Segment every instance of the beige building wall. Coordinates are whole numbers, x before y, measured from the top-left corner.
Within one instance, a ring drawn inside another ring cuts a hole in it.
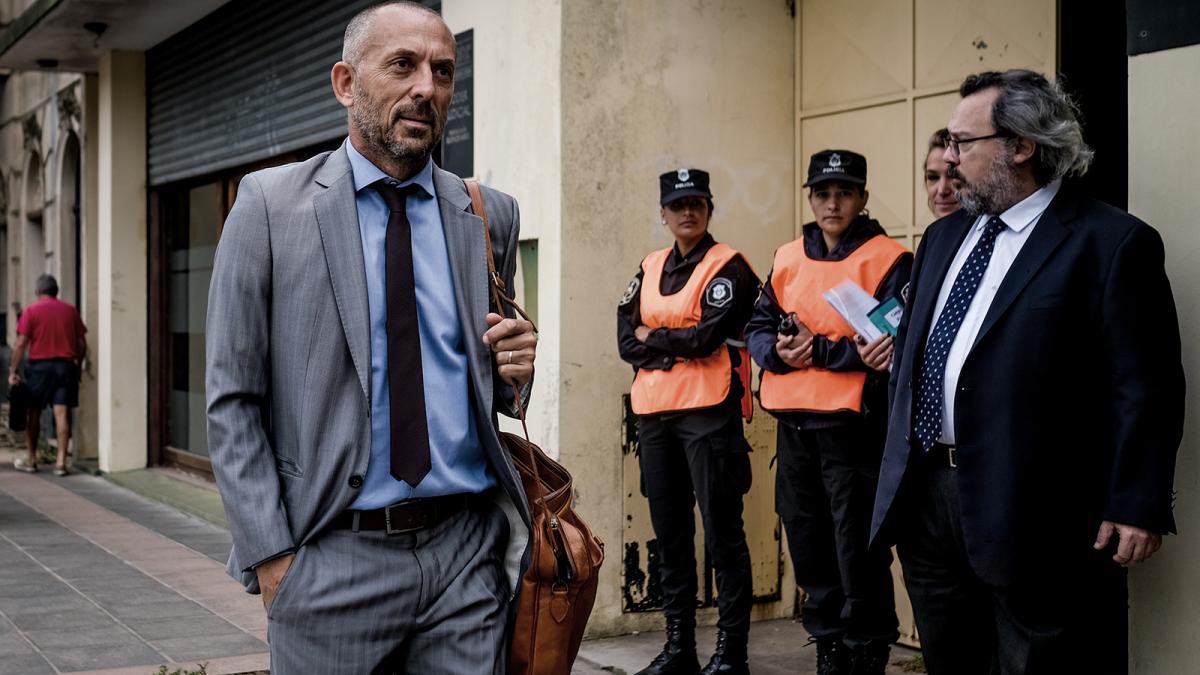
[[[1130,672],[1139,675],[1195,672],[1200,661],[1200,625],[1197,604],[1200,593],[1200,540],[1195,535],[1200,518],[1200,414],[1200,318],[1194,309],[1200,305],[1200,233],[1196,226],[1200,205],[1200,193],[1196,188],[1194,165],[1200,154],[1200,136],[1196,132],[1196,120],[1200,118],[1200,88],[1183,83],[1195,83],[1200,72],[1200,45],[1135,56],[1129,59],[1129,211],[1161,232],[1166,246],[1166,264],[1181,324],[1184,364],[1189,387],[1186,406],[1186,427],[1178,458],[1175,483],[1177,494],[1175,513],[1181,535],[1167,537],[1161,553],[1130,572]],[[1153,348],[1153,336],[1148,336],[1147,348]]]
[[[528,418],[532,440],[553,455],[558,449],[560,348],[560,234],[562,199],[560,135],[561,105],[560,65],[561,47],[561,9],[559,3],[540,0],[516,0],[500,3],[489,0],[444,0],[443,17],[454,33],[474,31],[474,150],[475,174],[482,182],[516,197],[521,210],[521,240],[536,241],[538,274],[528,282],[537,284],[539,341],[535,382]],[[517,278],[518,301],[524,300],[525,278]],[[509,423],[504,428],[519,433],[519,425]]]
[[[98,324],[95,330],[98,397],[98,433],[100,468],[108,473],[145,467],[147,462],[147,240],[145,61],[143,52],[107,51],[101,57],[98,85],[98,244],[97,248]]]
[[[16,72],[7,77],[0,100],[0,164],[3,237],[0,268],[0,304],[8,315],[5,338],[10,346],[14,343],[18,312],[35,300],[33,283],[42,272],[54,274],[60,283],[60,299],[79,306],[86,325],[93,330],[97,324],[95,285],[84,282],[82,298],[76,295],[75,261],[79,257],[81,272],[94,274],[95,205],[95,168],[88,169],[88,161],[94,162],[95,131],[84,127],[95,122],[95,101],[88,102],[84,76],[70,73]],[[85,373],[80,392],[81,400],[75,419],[73,446],[76,458],[96,458],[96,382],[93,367]],[[76,250],[73,211],[79,205],[82,251]],[[80,204],[75,204],[75,181],[81,179]],[[87,242],[92,241],[92,258],[89,262]],[[78,176],[74,160],[80,159]],[[92,333],[93,357],[95,341]]]
[[[622,395],[629,392],[632,372],[618,357],[615,342],[615,306],[644,256],[652,250],[669,246],[673,241],[661,224],[657,175],[683,166],[710,170],[717,209],[711,226],[715,238],[745,252],[753,266],[764,275],[775,247],[792,238],[795,217],[794,186],[793,32],[786,2],[723,0],[702,3],[598,1],[564,3],[562,10],[562,203],[560,333],[556,336],[561,348],[559,449],[563,460],[577,478],[577,505],[606,543],[606,561],[589,633],[600,635],[661,626],[661,613],[622,613],[623,543],[627,502],[636,503],[638,487],[622,469]],[[784,588],[781,601],[758,606],[758,617],[786,615],[791,612],[791,588]],[[771,480],[756,472],[754,492],[768,488]],[[756,453],[756,460],[770,460],[765,451]]]
[[[89,344],[90,354],[82,376],[74,437],[79,457],[99,459],[98,391],[95,365],[98,351],[96,331],[99,325],[99,283],[98,279],[99,245],[98,214],[99,210],[99,77],[95,74],[84,75],[82,86],[83,129],[82,138],[82,202],[81,215],[83,226],[80,251],[83,295],[82,309],[85,325],[90,326]]]
[[[70,213],[73,197],[74,166],[68,166],[72,153],[66,151],[69,138],[80,143],[72,147],[82,149],[83,131],[80,111],[83,93],[80,75],[36,72],[17,72],[9,76],[0,99],[0,171],[5,183],[0,193],[6,203],[4,224],[6,228],[4,298],[0,299],[9,315],[6,338],[11,345],[15,337],[16,312],[35,301],[34,282],[39,275],[47,272],[56,276],[60,284],[60,298],[69,303],[76,303],[74,279],[75,246]]]
[[[921,171],[928,139],[934,130],[944,126],[958,98],[957,89],[965,75],[976,72],[1021,67],[1053,74],[1057,63],[1057,0],[1013,0],[1009,2],[981,2],[977,0],[806,0],[798,4],[798,68],[797,103],[800,127],[797,157],[801,183],[811,154],[825,148],[845,148],[863,153],[868,159],[869,209],[891,235],[914,249],[926,225],[934,220],[927,207]],[[801,198],[803,223],[813,219],[806,199]]]

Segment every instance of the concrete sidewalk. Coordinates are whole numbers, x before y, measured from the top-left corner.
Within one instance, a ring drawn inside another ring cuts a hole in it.
[[[268,668],[265,616],[257,598],[244,593],[240,586],[225,575],[221,561],[200,551],[228,551],[229,532],[131,493],[101,478],[76,473],[60,479],[47,470],[33,475],[16,472],[7,461],[0,468],[0,675],[35,675],[42,673],[96,672],[147,675],[157,672],[160,665],[192,671],[205,662],[208,674],[262,672]]]
[[[790,619],[752,623],[750,635],[750,663],[752,675],[815,675],[815,647],[806,644],[809,638],[799,623]],[[665,640],[664,632],[649,632],[639,634],[584,641],[572,675],[630,675],[645,667],[659,652]],[[901,647],[894,647],[890,664],[887,670],[887,675],[901,675],[924,672],[916,666],[916,651]],[[715,628],[700,628],[697,637],[701,667],[705,664],[712,650],[715,637]]]
[[[107,479],[83,474],[55,477],[47,469],[33,475],[13,471],[10,454],[0,449],[0,675],[37,675],[41,673],[104,673],[108,675],[153,675],[161,665],[195,672],[203,662],[209,674],[266,673],[269,669],[265,615],[257,596],[249,596],[224,573],[223,564],[230,547],[230,533],[221,525],[219,498],[210,486],[177,480],[160,471],[132,472],[112,478],[159,500],[148,499]],[[755,623],[751,633],[751,663],[755,675],[814,673],[815,655],[800,624],[790,621]],[[572,675],[631,674],[644,667],[663,645],[663,632],[651,632],[584,642]],[[915,653],[897,648],[889,674],[900,675]],[[700,630],[701,662],[712,650],[713,629]],[[195,517],[161,502],[168,501],[202,517]]]

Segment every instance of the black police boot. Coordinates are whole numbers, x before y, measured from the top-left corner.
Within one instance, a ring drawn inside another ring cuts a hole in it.
[[[816,671],[817,675],[850,675],[850,653],[843,643],[840,637],[815,638],[817,667]]]
[[[666,628],[667,640],[662,650],[647,667],[639,671],[634,675],[694,675],[700,670],[696,650],[694,621],[689,622],[681,619],[668,619]]]
[[[716,647],[710,660],[699,675],[749,675],[747,647],[748,635],[731,634],[719,629],[718,633]]]
[[[890,644],[886,642],[872,642],[851,651],[851,666],[849,671],[850,675],[884,675],[889,658],[890,650]]]

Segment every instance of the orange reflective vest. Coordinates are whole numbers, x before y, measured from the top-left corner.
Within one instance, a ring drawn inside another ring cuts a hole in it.
[[[816,335],[823,335],[832,342],[856,333],[823,296],[824,292],[848,279],[873,294],[906,249],[885,235],[875,235],[842,260],[812,260],[805,252],[803,238],[789,243],[776,250],[772,271],[771,286],[778,304],[785,314],[792,312]],[[783,374],[772,373],[764,370],[760,388],[760,402],[764,409],[777,412],[827,412],[846,411],[861,412],[866,372],[832,371],[820,368],[806,368]]]
[[[676,362],[670,370],[638,369],[631,390],[632,409],[637,414],[642,415],[710,408],[723,402],[729,394],[733,369],[727,346],[723,344],[708,357]],[[660,328],[676,329],[696,326],[701,318],[703,294],[708,285],[732,258],[741,254],[725,244],[717,243],[709,249],[693,271],[684,288],[674,294],[665,296],[660,293],[660,280],[671,248],[652,252],[642,263],[643,277],[640,296],[641,323],[653,329]],[[743,415],[747,415],[749,402],[749,354],[741,348],[742,366],[738,370],[745,394],[743,401]]]

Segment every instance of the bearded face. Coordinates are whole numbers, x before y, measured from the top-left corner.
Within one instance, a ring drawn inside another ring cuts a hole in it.
[[[962,208],[969,214],[976,216],[987,214],[997,215],[1011,206],[1016,200],[1018,185],[1013,165],[1013,150],[1006,144],[1001,144],[1001,149],[992,156],[983,175],[973,182],[963,177],[957,165],[952,165],[947,173],[959,183],[955,194]]]
[[[340,103],[349,110],[348,120],[351,139],[360,152],[381,168],[399,178],[410,176],[424,166],[442,135],[453,95],[456,58],[456,45],[452,34],[437,14],[424,8],[402,5],[385,5],[371,13],[369,22],[348,36],[344,51],[345,60],[334,65],[332,76],[335,92]]]
[[[363,141],[374,151],[392,157],[396,162],[405,163],[420,162],[428,158],[443,132],[445,120],[445,110],[439,111],[429,98],[416,101],[406,100],[389,109],[383,101],[373,98],[366,88],[356,83],[351,118]]]

